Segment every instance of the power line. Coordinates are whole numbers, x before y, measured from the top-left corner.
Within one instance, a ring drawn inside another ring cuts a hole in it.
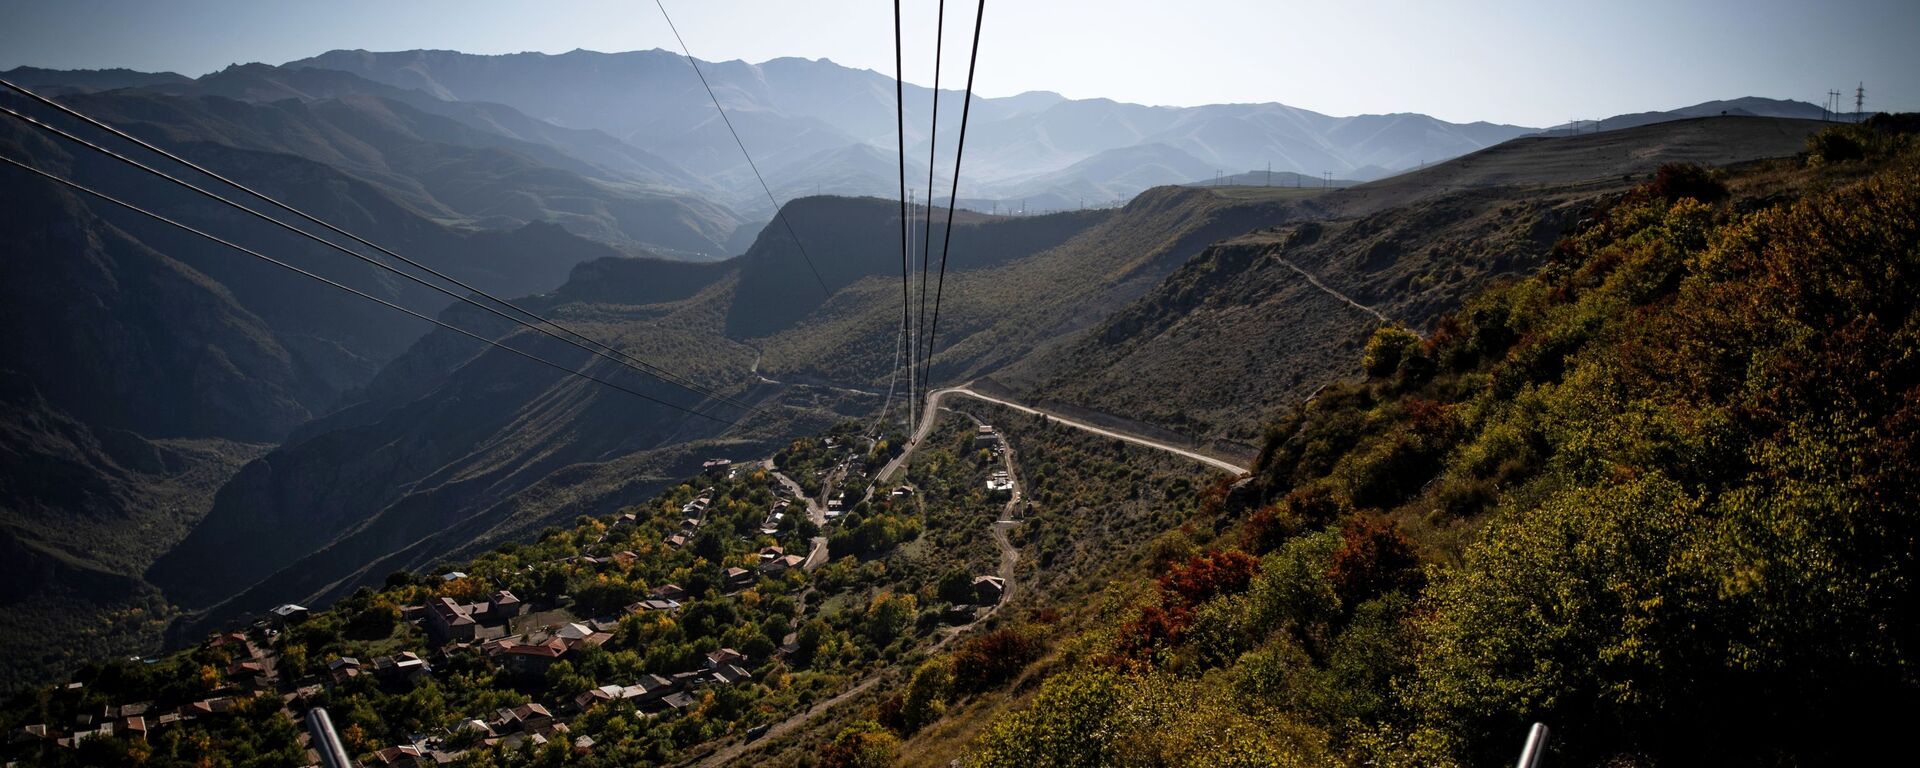
[[[944,274],[950,249],[957,189],[960,176],[973,82],[984,10],[985,0],[979,0],[969,62],[967,82],[963,103],[962,120],[956,150],[956,158],[946,228],[943,238],[943,247],[935,298],[935,308],[932,323],[929,328],[926,359],[921,380],[926,381],[930,376],[931,353],[937,331],[940,302],[944,288]]]
[[[264,213],[260,213],[251,207],[246,207],[246,205],[241,205],[220,196],[214,192],[210,192],[204,188],[200,188],[200,186],[196,186],[187,180],[181,179],[164,171],[160,171],[151,165],[147,165],[141,161],[123,155],[108,149],[93,142],[89,142],[80,136],[76,136],[70,132],[62,131],[57,127],[53,127],[45,123],[41,123],[32,117],[28,117],[19,111],[15,111],[11,108],[4,108],[4,106],[0,106],[0,111],[7,113],[16,119],[20,119],[29,125],[32,125],[41,131],[51,132],[70,142],[75,142],[75,144],[80,144],[89,150],[93,150],[99,154],[103,154],[107,156],[132,166],[141,171],[145,171],[151,175],[155,175],[161,179],[168,180],[174,184],[178,184],[197,194],[201,194],[210,200],[214,200],[220,204],[227,205],[237,211],[241,211],[247,215],[252,215],[255,219],[259,219],[277,227],[283,228],[289,232],[294,232],[294,234],[299,234],[308,240],[312,240],[318,244],[327,248],[331,248],[337,252],[341,252],[354,257],[360,261],[364,261],[373,267],[377,267],[395,275],[403,276],[412,282],[416,282],[422,286],[443,294],[454,300],[461,301],[479,309],[483,309],[502,319],[506,319],[521,326],[525,326],[531,330],[535,330],[544,336],[548,336],[555,339],[570,345],[594,355],[599,355],[599,357],[604,357],[613,363],[617,363],[623,367],[632,371],[642,372],[650,376],[654,376],[671,384],[675,384],[694,394],[705,397],[711,397],[734,407],[740,407],[751,413],[760,413],[760,409],[756,409],[753,405],[745,405],[745,403],[738,403],[727,397],[721,397],[716,394],[711,394],[704,388],[700,388],[695,384],[691,384],[691,382],[679,382],[670,378],[670,374],[661,374],[651,371],[645,367],[638,367],[615,357],[597,349],[589,348],[580,343],[555,333],[548,330],[539,324],[530,323],[512,315],[508,315],[502,311],[479,301],[474,300],[465,294],[460,294],[437,284],[431,280],[428,280],[412,273],[408,273],[402,269],[396,269],[395,265],[390,265],[372,257],[363,253],[356,252],[345,246],[341,246],[332,241],[307,231],[284,222],[269,216]],[[267,202],[273,202],[284,207],[287,205],[280,204],[271,198],[250,190],[254,196],[258,196],[263,200],[267,200]],[[223,177],[219,177],[210,171],[206,171],[195,165],[188,163],[191,167],[218,179],[223,179]],[[394,253],[399,260],[414,264],[415,266],[420,264]],[[535,319],[540,319],[540,315],[534,315],[534,313],[527,313],[522,308],[522,313],[529,315]],[[453,280],[453,278],[447,278],[447,280],[451,280],[464,288],[468,287],[458,280]],[[494,301],[500,301],[505,304],[508,301],[498,300],[487,294],[482,294],[482,296],[487,296]],[[435,273],[428,267],[419,267],[435,275],[440,275],[440,273]],[[308,218],[312,221],[319,221],[319,219]],[[387,252],[382,247],[382,252],[387,253],[393,252]],[[562,326],[558,323],[552,323],[556,326]],[[372,246],[372,248],[380,248],[380,246]],[[327,227],[332,227],[332,225],[327,225],[323,223]],[[513,307],[510,302],[508,307]],[[551,323],[551,321],[545,321],[545,323]],[[353,234],[348,234],[348,236],[353,236]],[[232,182],[227,183],[232,185]],[[357,235],[354,239],[357,240]],[[365,240],[360,241],[365,243]],[[300,211],[295,212],[300,213]],[[300,214],[305,215],[305,213]]]
[[[140,138],[1,78],[0,85],[63,113],[173,161],[318,226],[487,299],[603,350],[594,353],[606,358],[608,351],[630,361],[621,363],[695,393],[750,412],[759,413],[759,408],[727,397],[648,362],[471,285],[459,279],[354,234]],[[115,159],[155,175],[275,225],[501,317],[586,350],[581,344],[457,293],[273,218],[38,120],[5,107],[0,108],[9,115]]]
[[[926,264],[931,254],[931,226],[933,211],[935,172],[937,156],[937,139],[939,92],[943,45],[944,23],[944,0],[939,0],[937,7],[936,28],[936,49],[932,95],[932,115],[930,125],[928,191],[927,204],[923,229],[922,266],[920,283],[919,312],[919,325],[926,326],[927,271]],[[919,348],[923,351],[921,365],[930,352],[930,339]],[[923,388],[927,380],[924,374],[920,378]],[[949,211],[955,203],[949,200]]]
[[[660,0],[655,0],[658,7],[680,45],[689,63],[707,92],[715,107],[774,208],[775,216],[789,233],[825,296],[831,297],[832,291],[828,288],[780,206],[758,169],[712,89]]]
[[[653,403],[729,426],[737,426],[737,421],[730,421],[645,394],[525,351],[506,345],[438,319],[258,252],[73,181],[5,156],[0,156],[0,160],[15,167],[162,223],[182,230],[301,275],[463,335],[575,376],[618,390]]]
[[[911,310],[908,246],[909,241],[907,196],[905,174],[903,71],[901,13],[900,0],[894,0],[894,19],[896,51],[896,114],[899,170],[899,203],[900,209],[902,302],[901,343],[910,326]],[[908,435],[913,434],[917,408],[910,404],[908,411]],[[908,401],[914,403],[911,377],[913,361],[909,358],[907,368],[909,376]],[[900,371],[900,344],[897,342],[894,376],[896,384]],[[885,404],[881,413],[884,418]],[[894,387],[890,384],[889,393]]]

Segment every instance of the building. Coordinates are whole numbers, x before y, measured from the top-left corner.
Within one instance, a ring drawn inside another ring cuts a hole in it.
[[[310,614],[309,609],[300,605],[288,603],[274,608],[271,612],[272,618],[275,624],[282,627],[296,625],[307,620]]]
[[[361,672],[361,664],[355,657],[341,657],[327,663],[328,676],[335,685],[343,684],[348,680],[358,676]]]
[[[677,601],[685,600],[687,596],[686,590],[677,584],[670,583],[654,588],[650,593],[650,597],[658,599]]]
[[[997,604],[1003,597],[1005,589],[1005,581],[998,576],[983,575],[974,578],[972,584],[977,602],[983,605]]]
[[[727,588],[731,590],[743,589],[750,586],[754,583],[754,574],[746,569],[737,567],[729,567],[723,571],[723,579]]]
[[[551,638],[545,642],[537,644],[514,644],[505,646],[501,651],[499,657],[500,663],[511,672],[528,676],[543,675],[552,664],[566,654],[569,649],[565,642],[558,638]]]
[[[473,640],[479,623],[472,617],[471,607],[459,603],[445,596],[430,599],[427,604],[427,626],[429,633],[437,642],[468,641]]]
[[[981,424],[976,429],[973,444],[975,448],[990,448],[997,444],[999,437],[991,425]]]
[[[746,656],[731,648],[722,648],[707,654],[706,666],[710,670],[718,669],[725,666],[739,664],[746,661]]]
[[[1004,470],[996,470],[989,477],[985,484],[986,491],[991,495],[998,494],[1010,494],[1013,489],[1013,482],[1009,474]]]

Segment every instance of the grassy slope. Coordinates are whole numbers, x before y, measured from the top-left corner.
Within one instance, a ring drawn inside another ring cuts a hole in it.
[[[1559,232],[1590,214],[1595,204],[1643,180],[1661,162],[1688,161],[1714,164],[1793,154],[1816,125],[1805,121],[1728,118],[1684,121],[1587,137],[1518,140],[1409,174],[1310,198],[1315,222],[1235,236],[1214,245],[1088,333],[1013,363],[994,377],[1032,399],[1051,399],[1127,416],[1194,435],[1256,443],[1264,415],[1299,402],[1316,389],[1351,373],[1350,362],[1378,319],[1306,283],[1302,269],[1332,289],[1399,322],[1419,329],[1496,279],[1530,270]],[[1296,193],[1235,187],[1235,195]]]
[[[1212,545],[1269,553],[1249,592],[1205,599],[1173,638],[1139,644],[1153,590],[1115,590],[1132,607],[1105,615],[1079,642],[1099,648],[973,747],[972,765],[1063,765],[1068,752],[1211,762],[1230,752],[1251,763],[1490,764],[1509,757],[1528,721],[1548,720],[1560,734],[1553,759],[1573,764],[1654,765],[1706,760],[1812,765],[1845,758],[1850,747],[1825,738],[1833,718],[1905,717],[1915,701],[1910,626],[1911,493],[1897,478],[1912,458],[1913,334],[1916,162],[1911,154],[1883,166],[1842,164],[1803,170],[1793,161],[1747,167],[1729,180],[1733,201],[1711,207],[1655,190],[1613,204],[1534,276],[1475,296],[1406,362],[1376,368],[1373,379],[1336,385],[1272,430],[1250,496],[1223,506]],[[1432,585],[1391,556],[1410,537]],[[1264,497],[1279,506],[1244,518]]]

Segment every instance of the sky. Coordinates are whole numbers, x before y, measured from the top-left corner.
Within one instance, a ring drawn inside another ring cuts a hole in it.
[[[1821,103],[1829,88],[1848,92],[1864,81],[1869,110],[1920,111],[1920,0],[1608,0],[1604,2],[1432,0],[994,0],[985,7],[975,87],[984,96],[1002,96],[1032,90],[1160,105],[1274,101],[1333,115],[1417,111],[1455,122],[1483,121],[1540,126],[1751,95]],[[0,0],[0,70],[25,65],[64,69],[122,67],[197,76],[239,62],[280,63],[337,48],[384,50],[433,48],[492,54],[531,51],[678,49],[657,8],[646,0],[510,2],[495,0]],[[892,74],[894,59],[892,4],[874,0],[664,0],[695,56],[708,60],[816,57]],[[932,81],[936,0],[904,1],[907,80],[925,85]],[[977,4],[959,0],[947,4],[942,86],[962,84]]]

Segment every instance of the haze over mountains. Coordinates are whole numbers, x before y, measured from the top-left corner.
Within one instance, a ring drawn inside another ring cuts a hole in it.
[[[415,569],[645,496],[713,453],[762,456],[793,435],[878,410],[899,336],[892,78],[819,60],[701,63],[820,273],[824,295],[785,228],[763,226],[773,211],[683,58],[663,51],[482,56],[440,51],[336,51],[280,66],[240,65],[195,79],[160,72],[13,70],[7,77],[495,294],[512,297],[770,414],[729,429],[562,376],[38,180],[10,177],[0,188],[6,335],[0,378],[8,416],[0,425],[0,536],[10,580],[32,596],[0,605],[8,615],[88,628],[87,641],[52,649],[9,634],[10,684],[65,667],[78,655],[151,650],[177,609],[195,612],[172,631],[188,632],[289,599],[324,601],[396,569]],[[1535,129],[1398,114],[1337,118],[1276,104],[1153,107],[1035,92],[974,102],[950,279],[933,373],[939,382],[981,377],[1024,396],[1113,413],[1244,451],[1265,414],[1338,377],[1375,319],[1298,280],[1304,267],[1337,290],[1417,326],[1485,282],[1521,269],[1592,200],[1672,159],[1724,163],[1797,152],[1811,124],[1758,118],[1690,120],[1591,137],[1517,139]],[[691,396],[494,320],[372,266],[329,251],[8,120],[0,128],[0,153],[93,185],[378,296],[689,406]],[[910,122],[908,178],[925,184],[928,129]],[[1271,162],[1276,189],[1179,189],[1230,171],[1230,182],[1260,185]],[[958,131],[958,93],[942,94],[942,153]],[[932,91],[908,86],[908,114],[926,114]],[[1342,187],[1414,170],[1352,189],[1313,189],[1324,170]],[[1103,208],[1033,216],[997,216],[1024,203],[1028,210]],[[0,103],[41,116],[48,112],[7,93]],[[98,616],[137,617],[99,630]]]

